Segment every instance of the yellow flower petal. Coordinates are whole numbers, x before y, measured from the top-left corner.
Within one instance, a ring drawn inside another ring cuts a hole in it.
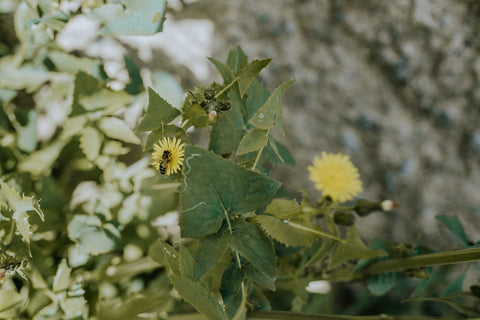
[[[323,195],[331,197],[333,201],[344,202],[352,199],[362,191],[362,185],[359,179],[359,173],[357,168],[351,163],[350,159],[347,155],[337,154],[332,154],[323,152],[320,158],[316,156],[313,161],[313,166],[309,166],[308,170],[310,174],[310,180],[315,183],[315,188],[322,191]]]
[[[185,144],[179,139],[165,137],[153,146],[154,150],[152,154],[152,159],[154,160],[152,164],[159,171],[162,163],[165,168],[165,174],[168,175],[177,173],[180,169],[183,164],[184,156],[184,148]],[[169,155],[168,159],[164,159],[164,152],[169,151]]]

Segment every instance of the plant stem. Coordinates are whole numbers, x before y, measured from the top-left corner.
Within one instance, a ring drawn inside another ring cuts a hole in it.
[[[414,256],[403,258],[386,260],[375,263],[351,275],[335,275],[329,280],[338,281],[350,281],[362,279],[370,275],[396,271],[400,271],[410,269],[437,265],[441,265],[472,262],[475,261],[480,261],[480,247],[472,248],[427,254]]]

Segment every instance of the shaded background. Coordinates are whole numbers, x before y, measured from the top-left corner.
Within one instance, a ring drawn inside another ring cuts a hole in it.
[[[294,194],[304,187],[313,197],[320,196],[308,179],[307,168],[314,156],[322,151],[348,153],[359,168],[364,187],[361,196],[371,199],[394,199],[401,207],[392,214],[376,214],[361,219],[362,234],[369,240],[376,236],[413,243],[418,239],[436,249],[458,248],[460,244],[435,220],[435,215],[458,215],[466,227],[468,234],[479,240],[480,210],[480,110],[480,52],[480,1],[419,0],[375,1],[338,1],[290,0],[232,1],[204,0],[199,1],[170,2],[170,12],[161,37],[172,37],[163,46],[152,48],[153,56],[145,61],[179,76],[182,87],[186,89],[214,80],[222,82],[215,70],[204,57],[208,55],[224,61],[230,48],[240,45],[251,58],[273,57],[273,61],[261,75],[270,90],[293,77],[297,79],[295,86],[288,91],[284,100],[285,142],[297,162],[296,167],[282,166],[274,170],[274,175]],[[197,67],[191,67],[177,55],[186,55],[196,59]]]

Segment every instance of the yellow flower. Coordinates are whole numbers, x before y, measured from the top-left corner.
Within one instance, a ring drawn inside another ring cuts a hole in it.
[[[178,141],[175,137],[171,138],[166,137],[160,140],[158,145],[156,144],[153,146],[154,150],[152,154],[152,157],[154,161],[152,164],[160,173],[168,175],[174,174],[181,169],[179,168],[183,165],[184,157],[184,145],[179,138]]]
[[[316,156],[313,161],[313,166],[309,166],[308,170],[310,174],[310,180],[314,182],[317,189],[322,191],[323,195],[331,197],[333,201],[344,202],[352,199],[362,191],[362,185],[359,179],[359,174],[358,170],[351,162],[349,156],[340,154],[333,154],[322,152],[321,158]]]

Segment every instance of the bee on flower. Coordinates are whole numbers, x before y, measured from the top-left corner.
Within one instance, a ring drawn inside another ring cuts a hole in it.
[[[153,161],[152,164],[161,174],[171,175],[176,173],[180,170],[184,160],[184,148],[185,144],[180,139],[164,137],[159,143],[153,146],[154,150],[152,154]]]
[[[315,183],[315,188],[321,191],[324,196],[330,196],[333,201],[343,202],[351,200],[359,194],[362,190],[362,185],[359,179],[359,173],[357,168],[351,163],[349,156],[341,154],[334,154],[322,152],[321,157],[316,156],[313,161],[313,165],[308,167],[310,180]]]

